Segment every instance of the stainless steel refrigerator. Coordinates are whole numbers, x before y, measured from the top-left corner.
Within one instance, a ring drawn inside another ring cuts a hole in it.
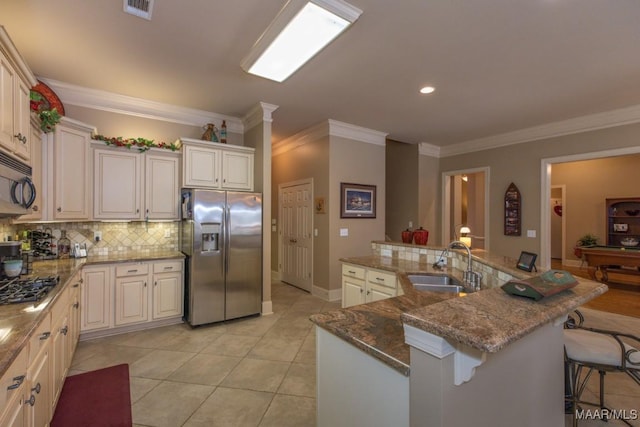
[[[187,265],[185,277],[185,319],[193,326],[222,321],[260,313],[262,296],[262,198],[260,193],[233,192],[199,189],[182,189],[182,200],[181,250],[187,257]]]

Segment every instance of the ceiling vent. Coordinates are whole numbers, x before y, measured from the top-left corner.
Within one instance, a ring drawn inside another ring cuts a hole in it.
[[[151,21],[151,17],[153,6],[154,0],[123,0],[124,8],[124,12],[128,13],[132,15],[146,19]]]

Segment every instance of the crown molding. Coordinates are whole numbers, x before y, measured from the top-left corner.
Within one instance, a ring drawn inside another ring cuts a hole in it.
[[[38,82],[28,65],[15,46],[11,38],[4,27],[5,26],[0,25],[0,51],[4,51],[11,62],[18,70],[18,71],[31,87],[36,86]]]
[[[387,133],[377,131],[330,119],[329,119],[304,130],[292,136],[273,144],[273,149],[272,153],[274,156],[282,154],[294,149],[300,146],[317,140],[326,136],[336,136],[380,146],[385,146]]]
[[[422,155],[439,158],[440,157],[441,147],[431,144],[423,142],[419,144],[419,154]]]
[[[278,142],[272,144],[272,155],[275,156],[283,154],[305,144],[313,142],[321,138],[329,135],[329,127],[327,122],[321,122],[294,135]]]
[[[585,132],[636,123],[640,122],[640,105],[633,106],[589,115],[527,128],[516,131],[468,141],[440,148],[440,157],[446,157],[473,152],[496,148],[544,139]]]
[[[220,123],[225,120],[229,132],[244,134],[244,124],[239,118],[206,111],[177,106],[94,89],[87,88],[58,81],[39,77],[39,79],[48,85],[60,98],[64,104],[144,118],[201,127],[207,123]]]
[[[378,131],[346,123],[330,119],[328,120],[329,126],[329,134],[332,136],[336,136],[376,145],[385,146],[388,133]]]
[[[272,114],[279,106],[263,102],[260,102],[250,109],[248,113],[244,116],[242,120],[246,129],[250,129],[259,124],[265,122],[271,123],[273,121]]]

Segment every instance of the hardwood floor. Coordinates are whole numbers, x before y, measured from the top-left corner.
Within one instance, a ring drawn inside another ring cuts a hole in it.
[[[636,277],[624,275],[609,274],[610,283],[608,283],[609,291],[587,303],[583,306],[593,309],[633,317],[640,318],[640,277]],[[575,276],[586,278],[590,278],[586,266],[579,268],[562,265],[559,260],[552,260],[552,268],[564,270],[569,272]]]

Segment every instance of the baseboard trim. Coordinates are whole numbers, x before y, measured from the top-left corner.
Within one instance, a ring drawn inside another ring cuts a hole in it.
[[[269,315],[273,314],[273,306],[272,301],[263,301],[262,304],[262,309],[261,314],[264,315]]]
[[[342,297],[342,289],[337,289],[329,290],[313,285],[311,294],[326,301],[333,302],[341,301]]]
[[[183,317],[178,318],[170,318],[152,322],[121,326],[104,329],[82,332],[79,337],[79,341],[83,341],[126,333],[130,332],[139,331],[172,325],[184,323]]]
[[[281,275],[279,271],[271,270],[271,278],[272,282],[277,282],[281,281]]]

